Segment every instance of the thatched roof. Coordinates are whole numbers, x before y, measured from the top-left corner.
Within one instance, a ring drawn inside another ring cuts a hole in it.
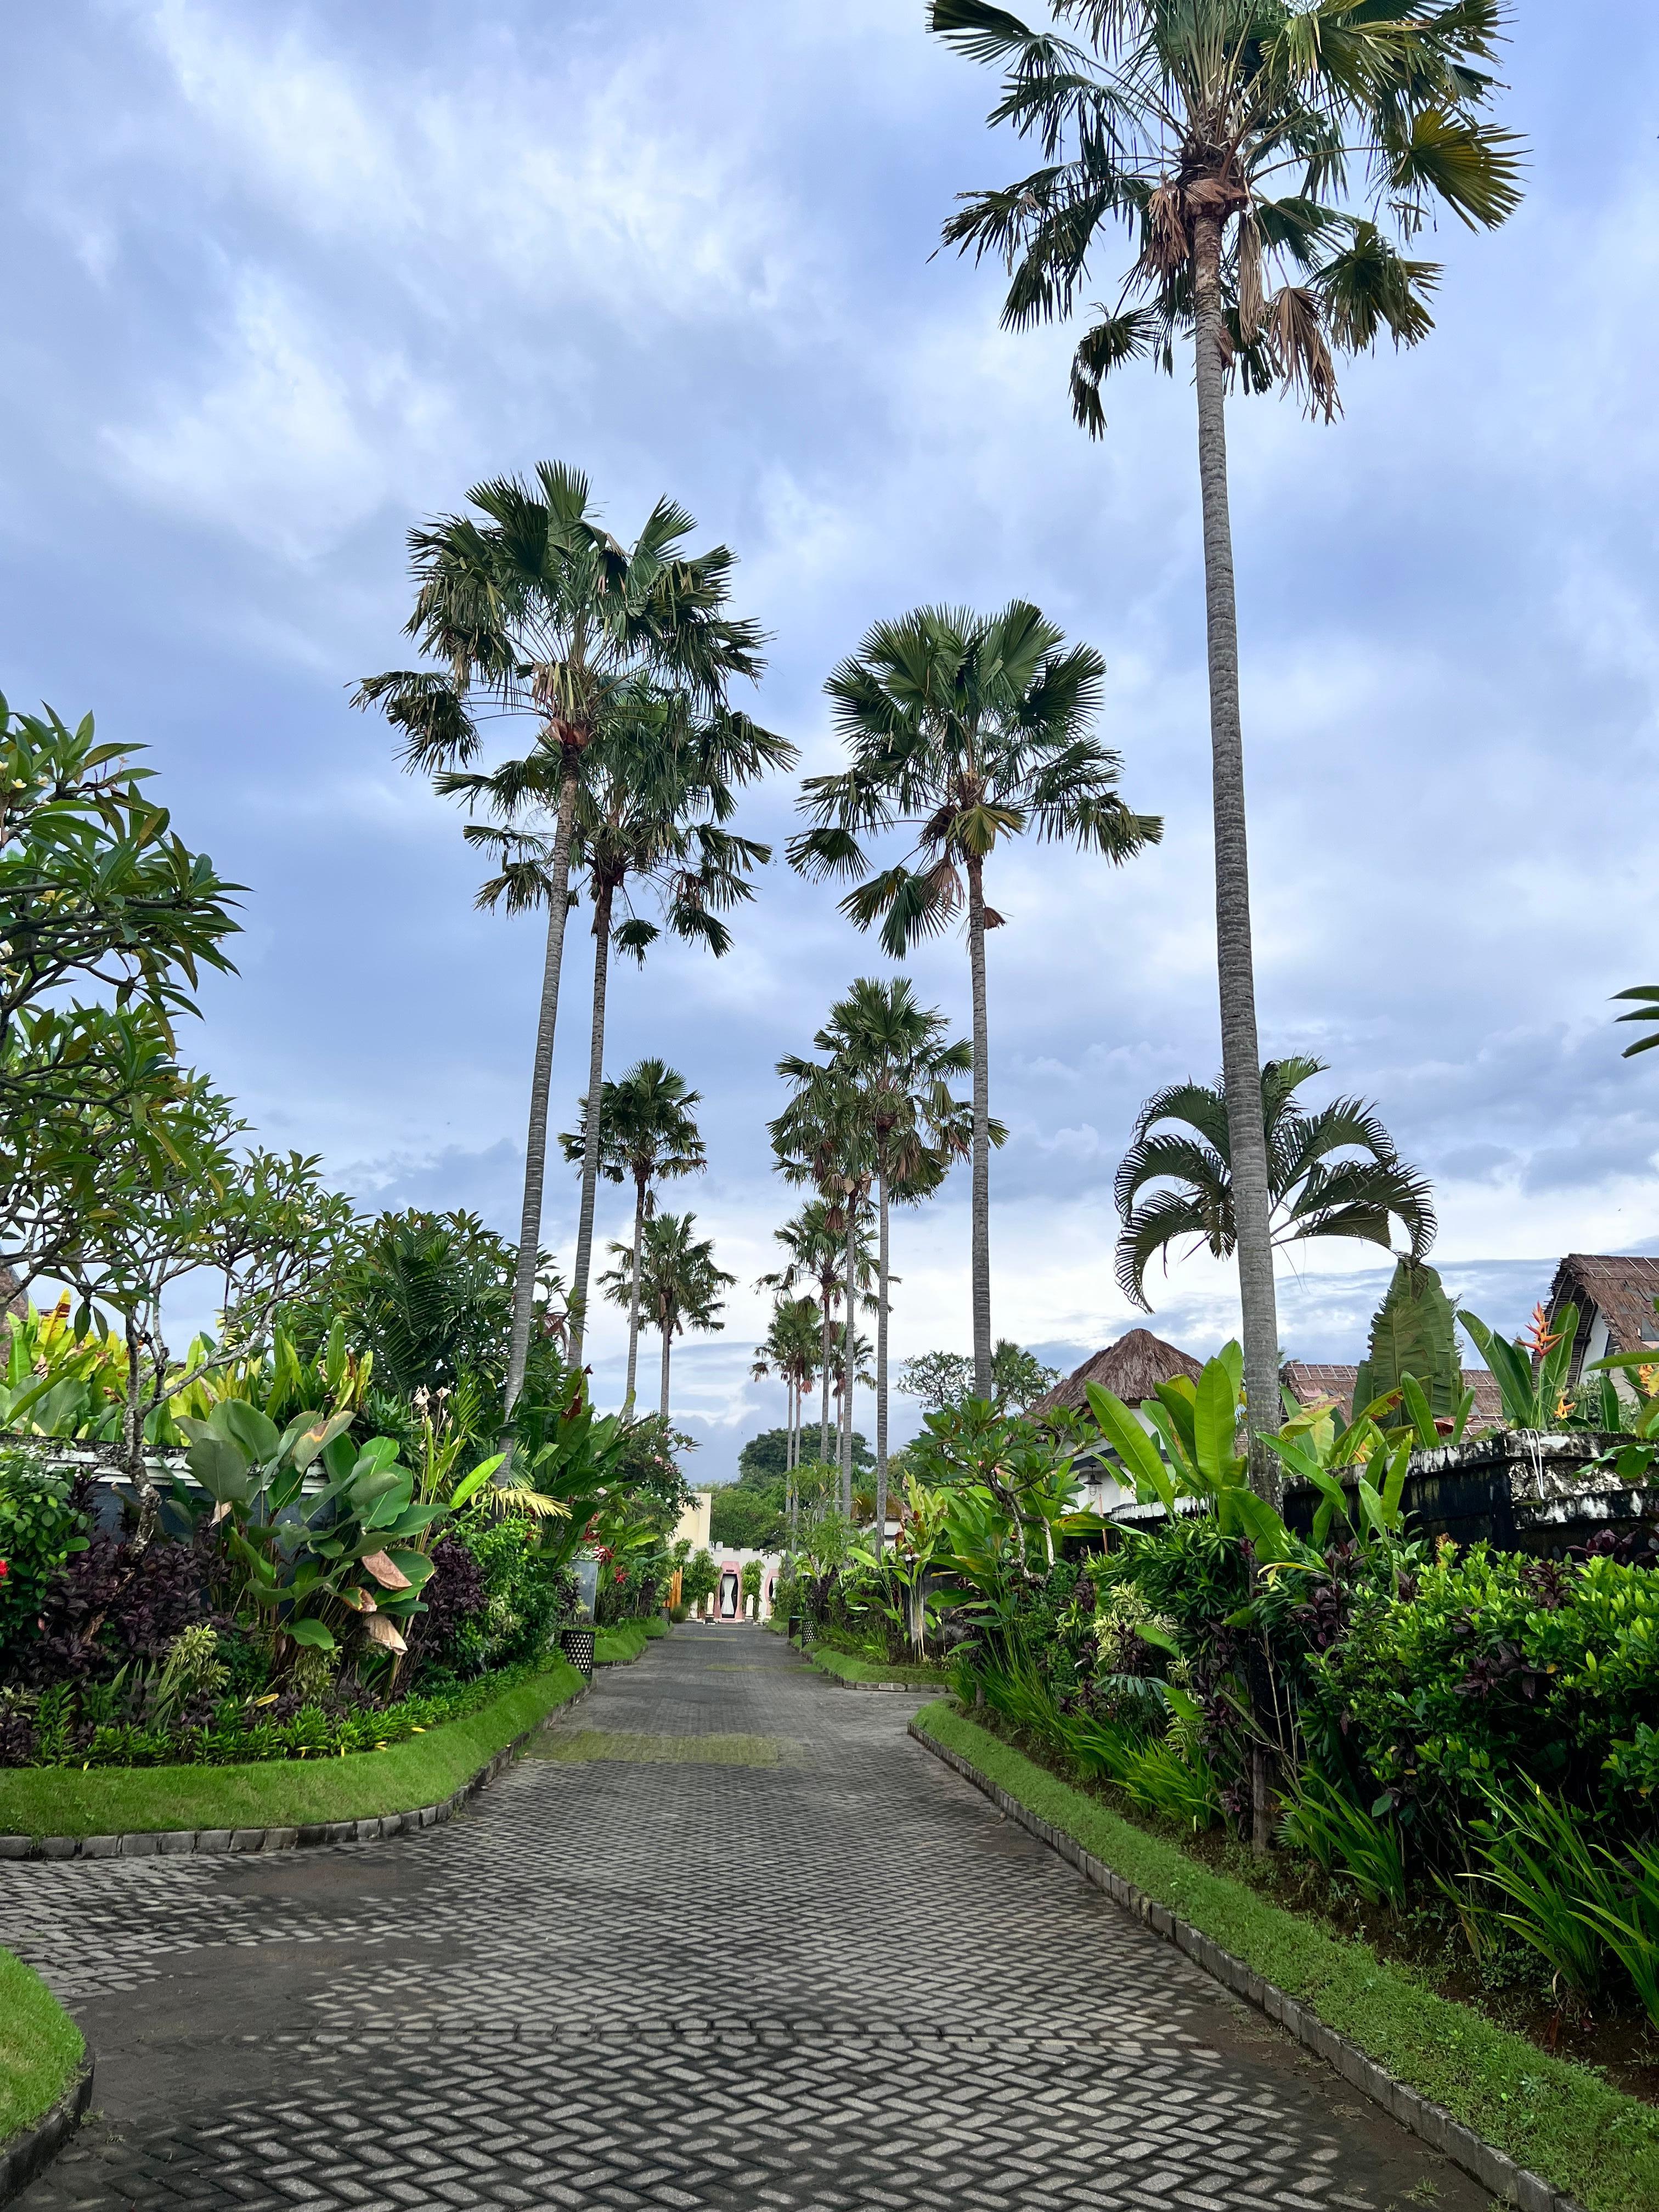
[[[1634,1352],[1659,1342],[1659,1318],[1653,1302],[1659,1294],[1659,1256],[1568,1255],[1560,1261],[1548,1296],[1547,1310],[1552,1318],[1563,1305],[1571,1302],[1579,1309],[1581,1344],[1588,1339],[1593,1306],[1607,1323],[1610,1352]]]
[[[1152,1397],[1158,1384],[1183,1376],[1196,1382],[1201,1371],[1201,1362],[1138,1327],[1100,1351],[1031,1405],[1028,1415],[1038,1419],[1055,1409],[1079,1410],[1086,1407],[1085,1385],[1092,1382],[1112,1392],[1127,1404],[1137,1405]]]
[[[1290,1361],[1281,1367],[1281,1378],[1303,1406],[1335,1400],[1344,1422],[1352,1419],[1352,1401],[1358,1370],[1357,1365]],[[1476,1393],[1472,1419],[1478,1423],[1495,1422],[1503,1417],[1502,1398],[1496,1379],[1486,1369],[1462,1369],[1462,1386]]]

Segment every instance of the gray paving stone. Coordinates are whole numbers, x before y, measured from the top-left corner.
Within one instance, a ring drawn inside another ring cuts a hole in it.
[[[337,1824],[309,1850],[236,1852],[228,1833],[91,1864],[0,1863],[0,1926],[81,2016],[99,2053],[99,2122],[18,2203],[27,2212],[229,2212],[229,2208],[661,2208],[661,2212],[1149,2212],[1152,2211],[1392,2212],[1429,2182],[1438,2212],[1485,2212],[1486,2195],[1139,1925],[903,1735],[917,1698],[848,1698],[761,1631],[689,1629],[617,1670],[455,1819]],[[584,1730],[637,1747],[698,1734],[769,1738],[781,1747],[775,1767],[549,1756]]]

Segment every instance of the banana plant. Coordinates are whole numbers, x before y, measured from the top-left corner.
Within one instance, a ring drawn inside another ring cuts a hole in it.
[[[241,1594],[269,1632],[298,1645],[332,1652],[354,1625],[364,1643],[398,1658],[407,1647],[399,1625],[420,1608],[420,1590],[433,1571],[428,1553],[434,1524],[466,1504],[502,1463],[499,1455],[472,1470],[446,1503],[417,1503],[413,1473],[399,1464],[396,1441],[377,1437],[359,1449],[348,1435],[356,1408],[299,1414],[281,1431],[267,1414],[246,1399],[226,1398],[204,1419],[184,1416],[190,1475],[212,1504],[210,1522],[228,1522],[226,1547],[243,1576]],[[174,1481],[174,1501],[191,1509],[186,1485]],[[320,1487],[307,1488],[314,1468],[322,1474]]]

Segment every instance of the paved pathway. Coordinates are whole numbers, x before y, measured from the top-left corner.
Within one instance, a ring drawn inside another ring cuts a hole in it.
[[[20,2203],[29,2212],[123,2208],[726,2207],[751,2212],[1173,2208],[1481,2211],[1486,2197],[1107,1901],[903,1734],[916,1698],[842,1689],[760,1630],[687,1628],[599,1685],[460,1821],[412,1838],[250,1859],[173,1858],[0,1867],[0,1928],[76,2010],[98,2054],[97,2121]]]

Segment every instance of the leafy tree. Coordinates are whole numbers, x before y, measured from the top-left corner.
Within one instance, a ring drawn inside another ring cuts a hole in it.
[[[155,772],[134,764],[142,746],[98,743],[91,715],[72,730],[49,708],[39,717],[14,712],[0,696],[0,913],[3,913],[5,957],[0,963],[0,1255],[26,1281],[51,1270],[102,1206],[100,1152],[88,1135],[124,1124],[124,1143],[148,1150],[151,1174],[164,1172],[167,1149],[151,1110],[184,1099],[189,1089],[173,1065],[176,1018],[196,1012],[191,996],[203,969],[233,972],[223,941],[240,927],[229,909],[237,886],[219,878],[208,857],[190,852],[148,788]]]
[[[688,1327],[703,1334],[722,1329],[720,1292],[737,1279],[714,1265],[713,1240],[695,1237],[696,1214],[672,1215],[663,1212],[647,1222],[639,1250],[639,1296],[661,1334],[660,1419],[668,1419],[672,1339]],[[635,1247],[614,1242],[609,1248],[618,1264],[601,1278],[601,1288],[618,1306],[631,1307],[635,1293]]]
[[[973,1009],[972,1300],[976,1389],[988,1396],[992,1350],[988,1237],[990,1122],[985,935],[1004,919],[985,903],[984,870],[1000,842],[1032,830],[1041,841],[1065,841],[1120,863],[1162,836],[1159,820],[1132,812],[1117,792],[1118,758],[1091,736],[1105,665],[1090,647],[1064,647],[1063,634],[1032,605],[1018,600],[991,617],[935,605],[875,626],[826,681],[835,724],[848,745],[851,763],[842,774],[807,778],[799,803],[811,826],[790,841],[790,862],[810,877],[861,877],[841,907],[862,928],[880,921],[883,947],[898,959],[921,938],[942,932],[965,905]],[[897,864],[870,872],[862,838],[902,828],[915,842]]]
[[[759,674],[759,629],[726,612],[733,556],[722,546],[696,556],[684,550],[694,519],[670,501],[659,501],[631,549],[624,549],[594,514],[586,478],[562,464],[539,464],[533,487],[515,477],[478,483],[468,495],[472,514],[444,516],[409,533],[418,595],[406,629],[437,667],[386,672],[360,684],[355,703],[380,705],[405,738],[404,764],[434,775],[438,790],[499,805],[556,793],[541,895],[550,917],[527,1132],[525,1194],[514,1281],[513,1323],[504,1395],[509,1413],[522,1384],[532,1325],[548,1130],[548,1103],[577,801],[583,782],[592,784],[606,750],[630,733],[641,678],[671,688],[700,714],[722,714],[731,678]],[[470,767],[480,750],[479,716],[528,715],[537,725],[530,750],[482,782]]]
[[[577,791],[570,862],[586,878],[595,947],[588,1089],[591,1097],[601,1089],[611,946],[641,962],[663,930],[723,957],[732,941],[723,915],[754,895],[748,876],[771,858],[771,848],[727,830],[737,789],[770,768],[791,765],[795,748],[730,711],[698,720],[686,699],[641,679],[620,702],[610,740],[592,753]],[[509,912],[545,904],[552,879],[554,836],[544,827],[557,787],[536,792],[512,763],[494,776],[447,777],[447,789],[467,792],[501,818],[499,823],[469,823],[465,836],[496,856],[501,870],[478,893],[479,905],[503,904]],[[602,1139],[601,1117],[589,1124],[584,1115],[578,1231],[571,1295],[573,1362],[580,1364]],[[654,922],[638,909],[647,897],[662,919]]]
[[[718,1586],[719,1574],[711,1553],[705,1548],[693,1552],[682,1570],[682,1601],[695,1611],[707,1599],[714,1595]]]
[[[1269,1167],[1270,1236],[1274,1248],[1311,1238],[1347,1237],[1389,1246],[1395,1218],[1405,1226],[1413,1261],[1419,1261],[1434,1238],[1436,1221],[1428,1181],[1401,1160],[1376,1109],[1356,1098],[1340,1098],[1310,1113],[1295,1097],[1300,1086],[1325,1068],[1316,1059],[1295,1056],[1267,1063],[1261,1071],[1260,1113]],[[1114,1187],[1121,1226],[1116,1253],[1116,1278],[1127,1297],[1147,1311],[1144,1273],[1153,1256],[1185,1237],[1221,1259],[1233,1253],[1238,1239],[1231,1148],[1232,1127],[1221,1079],[1214,1085],[1180,1083],[1158,1092],[1142,1107]]]
[[[942,1413],[959,1407],[973,1390],[973,1362],[967,1354],[935,1351],[911,1357],[902,1364],[899,1385],[902,1394],[920,1399],[928,1411]],[[1008,1339],[999,1339],[993,1352],[993,1406],[999,1413],[1022,1413],[1060,1378],[1059,1370],[1048,1368],[1032,1353]]]
[[[1006,71],[992,119],[1038,142],[1043,166],[1005,189],[970,193],[944,229],[947,243],[1005,258],[1012,276],[1003,322],[1018,328],[1070,314],[1104,231],[1120,222],[1128,233],[1130,261],[1117,304],[1097,309],[1072,367],[1073,409],[1092,435],[1104,431],[1100,388],[1108,374],[1139,358],[1173,374],[1177,342],[1192,340],[1195,368],[1212,748],[1218,975],[1224,1085],[1235,1108],[1231,1134],[1249,1420],[1257,1431],[1277,1425],[1277,1339],[1270,1164],[1253,1106],[1261,1081],[1255,1013],[1224,408],[1230,372],[1247,392],[1294,386],[1328,421],[1337,404],[1333,351],[1370,350],[1382,334],[1410,346],[1428,334],[1437,268],[1399,249],[1443,205],[1471,227],[1500,225],[1518,203],[1518,147],[1482,114],[1503,19],[1502,0],[1462,0],[1413,9],[1390,0],[1049,0],[1052,21],[1080,35],[1031,28],[990,0],[931,0],[930,27],[961,52]]]
[[[721,1484],[712,1494],[710,1528],[712,1542],[731,1549],[767,1552],[781,1547],[787,1531],[785,1485],[781,1481],[768,1490],[742,1487],[735,1484]]]
[[[779,1484],[781,1479],[797,1463],[791,1449],[799,1441],[787,1429],[781,1428],[763,1431],[743,1446],[738,1455],[738,1474],[735,1487],[769,1489]],[[873,1457],[866,1437],[855,1431],[849,1440],[854,1466],[862,1470],[873,1466]]]
[[[947,1042],[947,1024],[938,1011],[922,1009],[908,979],[900,977],[887,983],[867,978],[856,981],[847,996],[836,1003],[814,1042],[849,1085],[871,1146],[878,1200],[878,1320],[875,1382],[877,1405],[875,1552],[878,1560],[884,1548],[888,1486],[888,1333],[891,1278],[890,1215],[892,1203],[917,1204],[937,1189],[951,1166],[972,1145],[972,1109],[951,1091],[951,1079],[972,1070],[972,1048],[964,1041]]]
[[[99,1157],[101,1206],[58,1266],[89,1313],[95,1304],[118,1316],[126,1359],[122,1457],[140,1505],[136,1545],[147,1548],[158,1524],[160,1500],[144,1462],[145,1431],[159,1411],[210,1370],[246,1361],[262,1351],[277,1311],[326,1270],[353,1223],[349,1202],[321,1188],[315,1159],[239,1152],[247,1126],[204,1078],[190,1075],[145,1127],[124,1115],[93,1115],[86,1141]],[[162,1304],[170,1286],[204,1270],[219,1278],[226,1299],[221,1336],[181,1367],[174,1365],[162,1332]]]
[[[600,1087],[599,1171],[614,1182],[633,1181],[635,1196],[633,1252],[641,1250],[646,1225],[654,1209],[653,1182],[703,1171],[707,1159],[692,1109],[701,1103],[701,1094],[689,1087],[684,1078],[658,1058],[645,1058],[615,1082],[605,1080]],[[625,1406],[630,1409],[635,1400],[641,1287],[636,1276],[629,1301],[629,1347]],[[582,1100],[579,1130],[560,1139],[568,1160],[586,1160],[591,1142],[586,1099]]]

